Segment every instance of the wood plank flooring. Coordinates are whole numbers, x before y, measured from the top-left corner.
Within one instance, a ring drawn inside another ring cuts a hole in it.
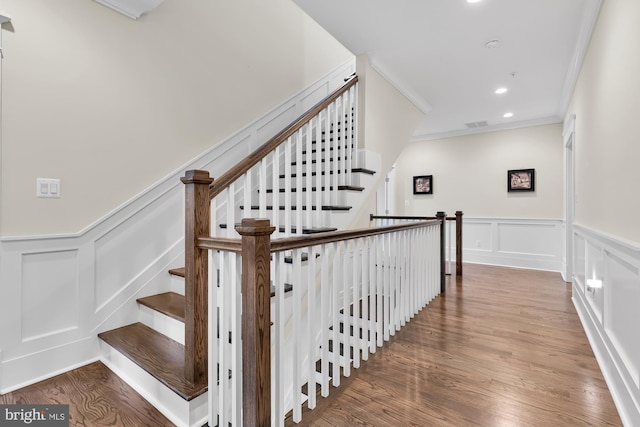
[[[571,301],[571,286],[562,281],[559,274],[466,264],[462,280],[448,278],[447,292],[433,301],[357,370],[325,399],[319,397],[317,409],[311,411],[305,410],[302,425],[329,426],[524,426],[618,426],[622,425]],[[169,426],[173,425],[102,364],[95,363],[0,397],[0,403],[70,403],[71,426]]]
[[[175,426],[170,421],[104,365],[98,361],[80,368],[4,395],[0,395],[0,404],[69,404],[69,410],[70,426],[79,427],[125,426],[129,427],[152,426]]]
[[[312,411],[304,410],[302,425],[327,426],[601,426],[621,426],[620,419],[571,301],[571,286],[562,282],[560,274],[466,264],[463,279],[449,278],[446,293],[435,299],[388,343],[358,369],[325,399],[319,397],[317,408]],[[289,419],[286,425],[294,425]]]

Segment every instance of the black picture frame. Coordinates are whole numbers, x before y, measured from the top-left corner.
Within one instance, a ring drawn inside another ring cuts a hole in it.
[[[508,170],[507,179],[507,186],[508,192],[531,192],[535,191],[535,169],[522,169]]]
[[[419,176],[413,176],[413,194],[433,194],[433,175],[423,175]]]

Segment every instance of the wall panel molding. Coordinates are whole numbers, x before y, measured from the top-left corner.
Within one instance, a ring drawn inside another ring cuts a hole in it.
[[[189,169],[207,169],[215,178],[302,114],[311,106],[342,85],[344,78],[355,72],[355,59],[347,62],[312,85],[170,174],[79,233],[62,235],[4,237],[0,239],[0,324],[16,326],[0,328],[0,394],[15,389],[96,360],[99,356],[97,333],[133,322],[138,320],[136,298],[171,290],[172,284],[167,269],[184,264],[184,187],[179,178]],[[38,317],[43,309],[47,315]]]
[[[562,255],[563,221],[552,219],[520,219],[498,218],[469,218],[465,217],[463,221],[463,258],[464,262],[553,271],[562,271]]]
[[[640,245],[579,225],[574,225],[574,264],[573,301],[617,407],[624,425],[640,425],[640,341],[637,330],[640,320]],[[601,280],[601,287],[594,287],[592,280]]]

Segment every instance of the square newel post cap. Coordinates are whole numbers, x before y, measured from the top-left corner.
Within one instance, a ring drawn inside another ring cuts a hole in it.
[[[214,180],[210,175],[208,171],[202,170],[190,170],[185,172],[185,176],[180,179],[185,184],[211,184]]]
[[[235,227],[236,231],[243,236],[251,236],[270,235],[275,231],[275,227],[271,226],[269,219],[247,218],[243,218],[241,224],[241,225]]]

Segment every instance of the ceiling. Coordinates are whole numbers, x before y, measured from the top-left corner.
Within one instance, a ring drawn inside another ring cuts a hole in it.
[[[426,114],[413,136],[414,141],[542,124],[562,122],[602,0],[482,0],[476,3],[460,0],[295,0],[297,4],[354,54],[368,56],[371,65]],[[500,95],[494,93],[498,87],[508,88],[507,93]],[[512,118],[503,117],[506,112],[514,113]]]

